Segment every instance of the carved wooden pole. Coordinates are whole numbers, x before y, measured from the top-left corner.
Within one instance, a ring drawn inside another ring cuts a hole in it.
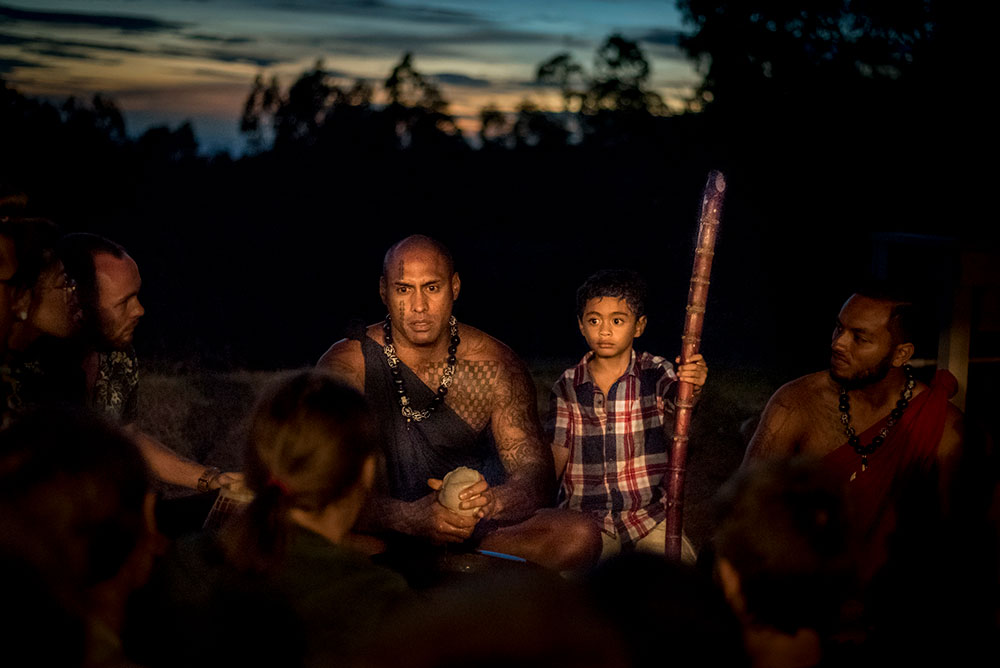
[[[725,188],[725,179],[721,172],[714,170],[709,174],[703,197],[698,237],[690,284],[680,359],[680,364],[686,364],[699,350],[704,321],[711,270]],[[693,384],[679,381],[676,399],[675,423],[666,481],[666,495],[667,503],[665,525],[666,540],[665,553],[671,559],[679,561],[681,556],[683,499],[688,437],[693,406]]]

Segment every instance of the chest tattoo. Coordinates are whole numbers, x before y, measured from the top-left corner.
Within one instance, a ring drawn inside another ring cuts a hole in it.
[[[445,403],[476,431],[481,430],[488,423],[493,409],[495,390],[495,385],[499,370],[499,363],[495,360],[458,360],[456,363],[455,376],[446,398]],[[428,387],[437,387],[446,366],[444,361],[420,367],[414,371]]]

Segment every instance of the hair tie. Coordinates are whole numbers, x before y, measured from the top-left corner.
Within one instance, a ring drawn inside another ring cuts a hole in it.
[[[286,484],[273,474],[269,478],[266,484],[266,487],[273,487],[277,488],[282,496],[291,496],[291,491]]]

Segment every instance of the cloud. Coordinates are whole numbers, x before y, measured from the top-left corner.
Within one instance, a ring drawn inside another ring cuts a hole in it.
[[[21,68],[47,68],[51,66],[46,64],[33,61],[28,61],[16,58],[0,58],[0,73],[7,73],[12,72],[16,69]]]
[[[257,42],[257,38],[236,36],[228,36],[205,34],[187,34],[183,37],[192,40],[230,45],[248,44]]]
[[[423,5],[404,5],[378,0],[292,0],[283,0],[272,3],[274,8],[284,10],[296,10],[347,16],[359,16],[369,19],[382,19],[415,23],[446,25],[484,25],[491,22],[484,17],[473,12]]]
[[[685,32],[679,29],[663,28],[656,28],[648,31],[637,36],[638,40],[646,43],[673,46],[678,46],[681,38],[685,36]]]
[[[481,52],[484,47],[494,46],[503,48],[536,46],[564,50],[570,48],[588,49],[593,47],[593,41],[576,37],[527,31],[488,28],[478,30],[464,31],[447,34],[422,34],[415,32],[370,32],[316,37],[304,40],[297,38],[295,42],[334,53],[356,55],[363,53],[381,55],[387,53],[398,54],[409,51],[419,56],[467,56],[470,52]]]
[[[491,81],[484,79],[472,77],[458,73],[434,73],[433,78],[442,83],[452,85],[468,87],[474,87],[478,88],[491,86]]]
[[[263,56],[255,52],[235,51],[222,48],[207,48],[200,45],[196,48],[187,49],[167,47],[142,48],[120,44],[101,42],[62,40],[34,36],[27,37],[0,33],[0,45],[20,46],[22,51],[49,56],[82,60],[102,60],[100,56],[85,53],[89,51],[190,58],[202,58],[227,63],[249,63],[261,67],[270,67],[284,61],[277,58]]]
[[[58,46],[47,47],[43,46],[34,46],[23,50],[34,55],[66,59],[89,61],[98,61],[108,63],[112,63],[121,62],[118,60],[101,58],[97,56],[85,53],[68,48],[62,48]]]
[[[27,37],[0,33],[0,45],[9,45],[22,46],[24,50],[39,53],[41,49],[61,49],[65,48],[84,49],[91,49],[121,53],[142,54],[144,50],[129,46],[96,42],[87,42],[64,40],[59,40],[37,36]]]
[[[0,5],[0,23],[25,22],[37,24],[111,29],[126,32],[141,33],[173,31],[183,27],[181,23],[139,16],[23,10]]]
[[[208,49],[194,50],[163,47],[145,51],[146,55],[153,55],[188,58],[197,58],[229,63],[246,63],[255,65],[262,68],[267,68],[285,61],[281,59],[262,56],[255,53],[237,52],[219,49]]]

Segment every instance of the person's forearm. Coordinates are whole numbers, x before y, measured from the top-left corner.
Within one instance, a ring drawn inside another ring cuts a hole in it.
[[[410,535],[416,535],[416,502],[406,502],[386,496],[377,496],[373,495],[366,504],[356,524],[356,528],[363,532],[393,531]]]
[[[525,470],[512,477],[505,483],[491,488],[496,500],[496,508],[490,518],[504,523],[515,523],[528,518],[540,508],[547,505],[548,499],[547,493],[550,486],[545,482],[551,478],[551,471],[543,470],[539,467],[533,470]]]
[[[199,480],[207,468],[181,456],[151,436],[135,427],[128,427],[127,430],[134,440],[154,476],[158,479],[167,483],[197,489]]]

